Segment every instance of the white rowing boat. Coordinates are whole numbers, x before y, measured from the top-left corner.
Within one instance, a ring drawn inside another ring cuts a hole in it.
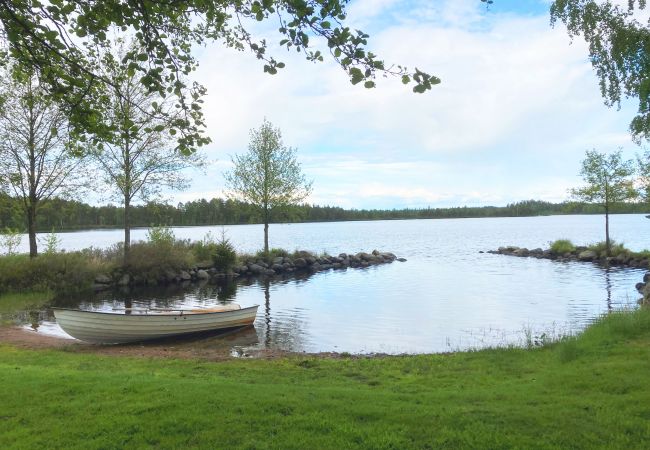
[[[80,310],[61,308],[52,308],[57,322],[66,333],[80,340],[92,343],[112,344],[143,341],[181,335],[247,326],[254,322],[257,311],[258,305],[241,309],[238,305],[229,305],[221,308],[185,310],[179,309],[151,309],[143,310],[131,309],[130,314]]]

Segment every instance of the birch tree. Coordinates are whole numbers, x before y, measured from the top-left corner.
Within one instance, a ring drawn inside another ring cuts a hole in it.
[[[87,183],[87,174],[84,168],[85,160],[81,154],[73,155],[73,147],[68,135],[68,122],[65,114],[46,94],[34,76],[14,77],[7,73],[4,77],[0,98],[2,102],[0,106],[0,188],[7,193],[20,199],[28,228],[30,257],[36,257],[38,253],[36,234],[36,220],[41,202],[56,196],[78,197],[80,191]]]
[[[580,174],[585,182],[583,187],[572,189],[571,193],[577,200],[602,206],[605,214],[606,251],[609,256],[611,249],[609,227],[609,214],[613,204],[634,199],[637,195],[631,178],[634,173],[632,160],[623,160],[621,150],[608,154],[593,150],[586,152],[586,157],[583,161]]]
[[[179,152],[175,139],[168,131],[179,114],[173,112],[174,106],[154,92],[150,92],[128,68],[121,63],[125,48],[118,47],[115,54],[108,52],[103,55],[101,61],[106,71],[105,75],[113,80],[114,85],[108,97],[107,123],[113,131],[111,139],[103,141],[91,154],[102,174],[103,191],[124,205],[124,256],[126,261],[129,256],[131,223],[130,213],[133,202],[139,200],[148,201],[160,195],[163,189],[180,190],[189,187],[189,178],[182,173],[184,169],[200,167],[204,165],[204,158],[193,149],[187,153]],[[165,114],[151,114],[154,110]]]
[[[265,120],[259,129],[251,130],[248,152],[242,155],[236,155],[232,157],[233,169],[224,174],[229,197],[251,203],[261,211],[264,223],[264,252],[268,254],[269,250],[268,230],[272,212],[276,209],[296,204],[308,197],[312,189],[312,182],[307,180],[301,171],[300,165],[296,159],[296,149],[284,145],[280,130]]]

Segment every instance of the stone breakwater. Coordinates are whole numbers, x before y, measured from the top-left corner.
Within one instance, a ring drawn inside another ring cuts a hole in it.
[[[371,266],[391,263],[395,261],[403,262],[407,259],[397,257],[392,253],[375,250],[371,253],[361,252],[354,254],[342,253],[337,256],[324,255],[320,256],[304,251],[299,251],[290,256],[266,258],[250,258],[235,265],[227,271],[220,270],[209,263],[200,264],[179,271],[169,270],[165,271],[164,275],[155,280],[145,279],[126,273],[117,273],[112,275],[102,274],[95,277],[93,288],[97,290],[109,289],[116,286],[159,285],[196,281],[214,281],[225,278],[248,277],[271,277],[281,275],[301,274],[353,268],[365,268]]]
[[[530,249],[513,246],[500,247],[496,250],[487,251],[487,253],[521,257],[528,257],[542,259],[547,259],[565,262],[573,261],[586,262],[591,262],[604,267],[610,267],[614,266],[645,269],[650,269],[650,259],[645,256],[641,256],[631,252],[618,254],[617,256],[607,256],[603,253],[599,253],[587,247],[576,246],[572,252],[562,253],[556,253],[548,249],[544,250],[540,248]]]
[[[616,267],[642,269],[650,269],[650,260],[645,255],[641,255],[630,252],[624,252],[616,256],[608,256],[587,247],[583,247],[577,246],[572,252],[562,253],[562,254],[554,252],[549,249],[543,250],[540,248],[530,250],[526,248],[511,246],[500,247],[496,250],[487,251],[487,253],[521,257],[529,257],[541,259],[548,259],[563,262],[575,261],[578,262],[590,262],[606,268],[616,266]],[[650,304],[650,272],[646,272],[643,277],[643,281],[636,284],[636,289],[644,297],[638,301],[643,304]]]

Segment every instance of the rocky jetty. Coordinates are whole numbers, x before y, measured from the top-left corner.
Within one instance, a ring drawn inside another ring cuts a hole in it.
[[[289,256],[246,258],[226,271],[219,270],[210,263],[199,264],[179,271],[169,270],[165,271],[164,275],[155,280],[146,279],[126,273],[118,272],[111,274],[101,274],[96,277],[93,286],[95,290],[109,289],[118,286],[151,285],[160,285],[196,281],[214,281],[225,278],[248,277],[272,277],[282,275],[313,273],[331,270],[344,270],[348,268],[365,268],[371,266],[390,263],[396,261],[405,262],[405,258],[399,258],[393,253],[375,250],[370,253],[362,252],[353,254],[342,253],[337,256],[324,255],[319,256],[307,251],[299,251]]]
[[[513,246],[500,247],[496,250],[487,251],[487,253],[512,256],[554,260],[564,262],[574,261],[585,262],[591,262],[604,267],[611,267],[613,266],[635,268],[650,269],[650,260],[646,254],[642,255],[631,252],[623,252],[615,256],[608,256],[603,252],[600,253],[587,247],[580,246],[576,246],[573,251],[565,253],[556,253],[548,249],[544,250],[540,248],[530,249]]]
[[[540,248],[530,249],[513,246],[500,247],[496,250],[487,251],[487,253],[521,257],[529,257],[541,259],[547,259],[565,262],[573,261],[580,262],[591,262],[603,267],[616,267],[642,269],[650,269],[650,259],[645,252],[640,254],[628,251],[622,252],[615,256],[607,256],[606,253],[597,251],[592,248],[576,246],[574,250],[570,252],[560,254],[549,249],[544,250]],[[636,284],[637,291],[643,296],[638,302],[645,305],[650,305],[650,272],[646,272],[643,277],[643,281]]]

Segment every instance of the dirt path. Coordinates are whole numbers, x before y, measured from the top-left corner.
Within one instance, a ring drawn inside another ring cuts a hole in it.
[[[144,343],[116,345],[95,345],[72,339],[66,339],[28,330],[20,327],[6,327],[0,327],[0,343],[6,343],[19,348],[28,349],[58,349],[76,353],[92,353],[101,355],[158,358],[197,359],[215,361],[229,360],[238,357],[249,357],[269,359],[291,355],[282,351],[262,349],[247,350],[247,346],[253,346],[258,342],[255,329],[251,327],[220,335],[189,339],[178,339]]]

